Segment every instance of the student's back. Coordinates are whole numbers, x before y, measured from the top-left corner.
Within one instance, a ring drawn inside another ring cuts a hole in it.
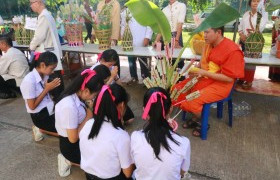
[[[161,148],[159,156],[161,161],[155,157],[154,151],[150,144],[147,141],[143,132],[144,131],[136,131],[132,133],[131,140],[131,153],[137,168],[135,171],[135,176],[137,180],[175,180],[181,178],[180,173],[181,169],[188,171],[190,163],[190,159],[185,158],[190,156],[190,142],[187,137],[180,136],[174,133],[171,133],[173,138],[178,142],[179,142],[180,146],[176,145],[174,142],[169,139],[167,141],[172,150],[169,153],[165,148]]]
[[[81,159],[81,168],[87,172],[95,175],[101,178],[110,178],[119,175],[121,168],[126,168],[130,166],[131,162],[129,156],[127,156],[126,150],[129,150],[129,146],[130,138],[127,132],[120,128],[117,129],[113,127],[112,123],[104,121],[99,132],[98,136],[93,139],[88,140],[88,136],[94,123],[94,119],[90,119],[85,125],[81,131],[79,135],[80,139]]]

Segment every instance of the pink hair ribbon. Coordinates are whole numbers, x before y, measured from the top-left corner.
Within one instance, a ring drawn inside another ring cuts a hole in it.
[[[34,52],[34,58],[35,56],[34,60],[37,61],[39,59],[41,52]]]
[[[99,94],[98,95],[97,100],[94,111],[94,114],[97,115],[98,111],[103,95],[106,90],[108,90],[109,93],[114,103],[115,99],[115,97],[114,97],[110,88],[108,85],[103,85],[103,86]],[[120,114],[118,110],[118,117],[120,120]]]
[[[96,72],[95,71],[90,69],[88,69],[84,70],[81,74],[82,75],[87,74],[87,75],[84,80],[81,86],[81,90],[84,90],[85,89],[85,85],[89,82],[92,77],[96,75]]]
[[[142,117],[145,121],[146,120],[152,104],[157,102],[158,100],[157,95],[160,95],[161,99],[160,97],[162,108],[163,117],[165,118],[165,113],[163,101],[163,98],[166,99],[168,98],[162,93],[160,92],[154,92],[149,99],[148,102],[145,107],[144,110]]]

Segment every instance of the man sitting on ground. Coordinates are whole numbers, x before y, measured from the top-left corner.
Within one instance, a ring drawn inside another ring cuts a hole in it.
[[[25,75],[29,72],[29,68],[27,60],[24,54],[19,50],[13,47],[11,38],[5,36],[1,36],[3,37],[0,37],[0,49],[3,53],[3,56],[0,56],[0,99],[15,98],[16,94],[11,90],[13,89],[18,89]]]

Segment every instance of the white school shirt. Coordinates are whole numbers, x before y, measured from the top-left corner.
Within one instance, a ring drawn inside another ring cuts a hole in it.
[[[67,133],[67,129],[77,129],[79,125],[85,119],[86,115],[85,104],[82,102],[80,100],[76,93],[72,94],[72,95],[65,97],[61,100],[55,105],[55,125],[57,132],[60,136],[67,137],[68,137]]]
[[[54,106],[54,103],[51,98],[49,94],[46,95],[37,107],[33,110],[30,109],[27,103],[27,99],[34,99],[38,97],[42,92],[44,89],[44,85],[46,81],[47,81],[49,76],[44,76],[44,78],[42,79],[35,67],[34,69],[25,76],[20,86],[20,88],[23,98],[25,101],[26,108],[28,113],[36,113],[40,112],[43,108],[47,107],[50,115]]]
[[[28,74],[29,70],[29,68],[27,60],[24,54],[19,50],[15,48],[12,47],[8,49],[6,53],[3,53],[3,56],[0,56],[0,74],[3,78],[6,81],[11,79],[15,79],[17,87],[18,86],[19,87],[24,77]]]
[[[88,136],[94,123],[94,119],[88,120],[79,134],[80,141],[79,142],[80,146],[81,158],[81,168],[86,172],[96,176],[104,179],[114,177],[120,174],[121,169],[125,169],[129,167],[133,162],[130,153],[130,138],[127,132],[118,127],[118,129],[114,128],[111,122],[104,121],[100,129],[98,136],[93,139],[88,139]]]
[[[238,32],[243,32],[243,34],[247,36],[248,35],[248,31],[246,30],[251,29],[252,29],[250,25],[250,21],[249,20],[251,11],[247,11],[243,16],[238,27]],[[268,21],[268,13],[266,12],[264,12],[261,19],[260,24],[260,29],[259,29],[261,33],[264,30],[265,26]],[[252,17],[251,19],[253,27],[254,27],[254,29],[256,28],[257,18],[257,13],[255,13]]]
[[[171,149],[170,153],[162,147],[160,151],[159,157],[160,157],[162,161],[158,160],[155,155],[153,149],[146,139],[143,131],[134,131],[131,136],[131,154],[137,168],[135,171],[135,176],[137,180],[180,180],[181,178],[180,173],[181,169],[188,172],[190,164],[190,153],[191,149],[190,146],[190,142],[187,137],[180,136],[174,133],[171,133],[173,138],[181,145],[177,145],[168,138],[168,143]]]
[[[143,47],[143,42],[145,38],[149,39],[150,40],[152,36],[153,32],[150,27],[146,27],[141,25],[133,18],[131,14],[129,14],[130,18],[131,18],[129,21],[129,28],[130,28],[133,39],[133,46],[136,47]],[[123,36],[126,25],[126,15],[127,11],[129,12],[128,8],[121,13],[121,37]]]
[[[180,23],[184,23],[185,18],[186,14],[186,5],[183,3],[176,1],[171,5],[169,3],[168,6],[167,6],[162,10],[165,15],[167,18],[169,22],[171,28],[171,32],[177,32],[177,24]]]

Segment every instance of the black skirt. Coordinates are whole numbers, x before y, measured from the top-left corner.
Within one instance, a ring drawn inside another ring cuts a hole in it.
[[[71,162],[76,164],[80,164],[81,155],[80,154],[79,141],[78,141],[75,143],[71,143],[68,138],[69,137],[65,137],[59,136],[60,146],[60,150],[62,154],[65,158]]]
[[[119,175],[115,177],[104,179],[100,178],[96,176],[85,172],[86,178],[88,180],[132,180],[132,178],[126,178],[122,171],[121,171]]]
[[[34,125],[40,129],[51,132],[57,133],[57,131],[55,127],[55,118],[54,114],[50,116],[48,111],[47,108],[48,107],[44,107],[40,112],[36,113],[30,113],[32,121],[33,121]]]

